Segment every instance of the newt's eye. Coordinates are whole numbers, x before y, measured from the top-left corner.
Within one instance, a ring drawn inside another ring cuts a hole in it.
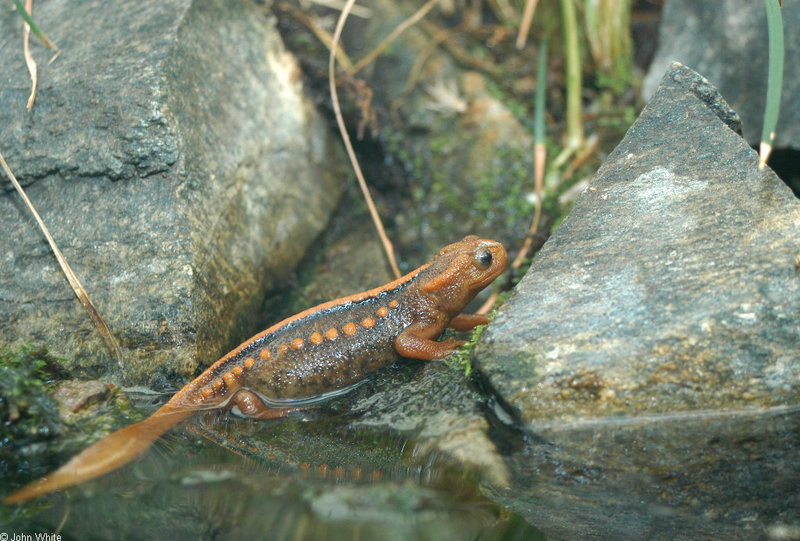
[[[479,266],[483,268],[487,268],[491,265],[492,261],[492,253],[485,249],[476,253],[475,257],[475,261]]]

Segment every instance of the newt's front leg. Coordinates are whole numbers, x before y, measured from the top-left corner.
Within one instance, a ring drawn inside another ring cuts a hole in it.
[[[489,323],[489,318],[486,316],[478,314],[459,314],[452,319],[449,324],[449,327],[457,331],[469,331],[480,325],[485,325]]]
[[[442,341],[435,341],[430,338],[430,331],[423,326],[411,325],[399,334],[395,340],[395,348],[398,354],[404,357],[422,360],[430,360],[441,359],[451,354],[460,346],[466,342],[449,339]]]

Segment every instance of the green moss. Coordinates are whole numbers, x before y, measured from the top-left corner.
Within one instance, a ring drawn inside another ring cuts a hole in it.
[[[62,367],[63,360],[52,357],[45,348],[36,348],[29,346],[21,346],[16,353],[6,349],[0,350],[0,422],[2,426],[0,441],[0,472],[4,478],[9,474],[9,470],[18,460],[20,456],[32,452],[45,441],[51,440],[62,433],[63,425],[58,417],[55,402],[48,396],[49,384],[55,379],[65,374]]]
[[[49,394],[58,382],[70,376],[64,368],[66,361],[51,356],[45,347],[21,346],[16,352],[0,348],[0,477],[4,478],[6,488],[16,487],[50,471],[66,458],[116,429],[141,419],[142,415],[133,409],[118,389],[112,394],[112,398],[104,405],[86,410],[66,420],[60,417],[57,405]]]
[[[488,325],[480,325],[472,329],[469,339],[452,355],[444,359],[445,364],[449,367],[461,371],[467,378],[471,377],[472,371],[472,352],[476,346],[480,338]],[[495,303],[495,307],[489,315],[489,321],[493,320],[496,314],[497,309],[512,292],[507,292],[499,295]]]
[[[463,373],[466,378],[471,377],[472,369],[471,354],[484,330],[488,326],[484,325],[479,325],[472,330],[470,337],[467,342],[463,345],[452,355],[444,359],[445,364],[449,367],[457,370]]]

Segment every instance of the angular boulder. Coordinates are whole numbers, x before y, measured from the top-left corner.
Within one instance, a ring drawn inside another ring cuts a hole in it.
[[[254,4],[187,0],[147,1],[121,4],[58,0],[36,5],[36,20],[62,52],[50,65],[48,52],[32,37],[32,48],[39,64],[39,92],[32,112],[24,110],[30,87],[22,53],[22,19],[10,15],[0,20],[0,103],[0,148],[121,346],[124,361],[118,367],[73,294],[46,243],[8,182],[0,197],[5,229],[0,244],[0,337],[5,343],[29,342],[47,345],[55,355],[70,358],[77,374],[98,377],[113,376],[127,383],[169,386],[193,374],[255,331],[250,321],[265,292],[289,272],[324,225],[340,194],[337,155],[326,125],[302,94],[298,66],[281,42],[273,20]]]
[[[756,155],[738,133],[738,118],[704,78],[678,63],[670,68],[650,102],[537,257],[510,299],[502,306],[475,352],[477,368],[531,438],[524,470],[541,471],[536,483],[521,487],[515,505],[535,524],[557,538],[615,534],[625,537],[662,536],[669,530],[687,535],[727,534],[762,537],[781,522],[795,523],[800,501],[800,457],[796,443],[800,434],[800,202],[771,170],[759,171]]]
[[[745,0],[729,0],[725,2],[699,2],[692,0],[671,0],[665,3],[659,34],[659,45],[643,85],[643,95],[650,97],[657,88],[663,74],[674,61],[680,62],[703,74],[719,91],[732,108],[742,116],[744,136],[752,146],[757,146],[760,141],[766,97],[768,62],[768,33],[764,3]],[[800,5],[796,2],[783,2],[782,15],[784,26],[784,77],[779,121],[776,130],[775,147],[800,150],[800,108],[796,106],[800,98]]]

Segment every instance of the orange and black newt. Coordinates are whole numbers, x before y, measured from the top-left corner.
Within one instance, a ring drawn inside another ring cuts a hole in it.
[[[85,449],[57,470],[6,496],[3,503],[13,504],[86,481],[116,469],[131,461],[174,425],[195,412],[234,406],[244,415],[261,419],[280,417],[308,403],[309,399],[327,395],[346,388],[401,357],[425,360],[442,359],[464,342],[452,340],[434,341],[449,326],[457,330],[467,330],[489,321],[484,316],[459,312],[505,269],[507,253],[501,243],[469,236],[446,247],[431,261],[410,273],[383,286],[316,306],[284,320],[254,336],[224,356],[179,391],[149,418],[115,432]]]

